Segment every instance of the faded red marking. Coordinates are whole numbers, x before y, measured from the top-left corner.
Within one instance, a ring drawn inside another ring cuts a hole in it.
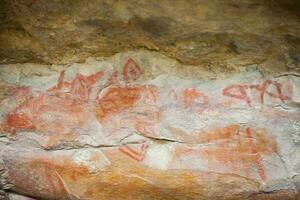
[[[267,94],[271,97],[280,99],[283,102],[290,99],[289,97],[282,94],[282,84],[279,83],[275,81],[267,80],[263,82],[262,86],[258,85],[252,85],[248,86],[252,89],[255,89],[259,91],[260,91],[260,101],[263,105],[264,103],[264,98],[265,94]],[[272,93],[267,90],[269,86],[270,86],[273,85],[276,87],[276,92],[278,93]]]
[[[82,101],[86,101],[90,99],[91,89],[92,91],[93,86],[96,82],[100,80],[104,73],[101,71],[96,73],[89,76],[85,76],[80,74],[77,74],[74,79],[70,82],[64,82],[64,71],[62,71],[59,78],[57,85],[52,88],[49,89],[48,92],[53,92],[57,94],[55,95],[63,95],[65,96],[69,91],[69,96],[78,100]]]
[[[47,180],[50,185],[51,192],[54,194],[60,194],[62,192],[64,194],[68,194],[62,181],[61,178],[59,178],[55,169],[51,164],[49,161],[44,161],[45,167],[44,169],[46,177]]]
[[[250,152],[254,154],[254,158],[256,166],[258,170],[260,178],[264,181],[268,180],[267,179],[263,166],[261,162],[262,159],[260,153],[259,153],[257,148],[253,142],[252,130],[250,128],[246,128],[246,133],[250,141],[249,144]]]
[[[47,180],[50,185],[51,192],[54,194],[56,194],[56,190],[54,182],[53,182],[51,173],[50,173],[49,169],[45,168],[45,172]]]
[[[200,114],[205,110],[209,103],[209,101],[208,96],[207,96],[196,88],[185,88],[182,92],[180,96],[178,95],[177,94],[175,90],[173,89],[169,92],[168,96],[171,100],[180,104],[181,105],[186,109],[194,110],[197,112],[196,113]]]
[[[26,98],[27,96],[31,97],[31,89],[29,87],[25,87],[24,86],[20,87],[12,87],[9,93],[12,94],[13,94],[13,96],[21,97],[25,96]]]
[[[143,121],[137,121],[135,125],[135,129],[142,135],[147,136],[152,136],[152,137],[156,135],[157,135],[155,129],[155,123],[151,122]]]
[[[133,149],[133,148],[127,145],[126,145],[119,147],[119,150],[128,156],[137,161],[143,161],[143,160],[145,157],[146,152],[148,148],[148,144],[144,143],[142,143],[141,147],[138,151]]]
[[[223,95],[234,98],[245,101],[246,102],[248,106],[251,106],[251,102],[250,98],[247,93],[245,87],[242,85],[232,85],[223,89]],[[233,93],[231,92],[234,92],[234,90],[237,92]]]
[[[118,79],[118,71],[114,70],[112,74],[108,79],[108,81],[104,84],[104,88],[105,88],[112,85],[120,85],[120,83]]]
[[[199,114],[201,114],[205,108],[205,107],[208,103],[208,97],[198,90],[199,89],[193,88],[185,88],[183,92],[183,99],[182,99],[184,107],[187,108],[191,107],[196,106],[196,112]],[[201,99],[201,102],[196,102],[200,100],[198,99]]]
[[[140,103],[146,106],[148,106],[156,103],[159,98],[157,89],[153,86],[135,86],[131,87],[125,86],[126,87],[118,86],[114,86],[108,88],[106,92],[101,96],[97,100],[98,105],[96,111],[98,119],[102,119],[110,115],[114,115],[122,112],[129,109],[134,108],[137,103]]]
[[[119,113],[130,108],[132,108],[135,103],[139,100],[141,96],[142,88],[136,87],[117,87],[119,86],[115,87],[108,88],[108,90],[104,95],[104,96],[98,99],[98,105],[99,105],[96,109],[97,118],[101,121],[103,121],[107,116]]]
[[[262,84],[263,85],[258,84],[244,85],[232,85],[223,89],[223,95],[241,100],[242,100],[246,102],[248,106],[251,106],[251,99],[249,95],[247,93],[247,89],[254,89],[258,91],[260,96],[259,100],[261,104],[264,104],[264,99],[266,94],[271,97],[274,98],[279,99],[283,102],[285,102],[285,100],[290,100],[290,97],[286,96],[282,93],[282,84],[278,83],[279,82],[269,80],[265,80]],[[272,92],[268,91],[268,90],[270,86],[274,86],[276,88],[276,92]],[[235,89],[235,93],[231,93],[234,91]]]
[[[144,102],[145,104],[152,105],[158,103],[160,96],[159,98],[159,93],[158,89],[155,86],[149,85],[142,87],[144,88],[143,93],[144,93],[144,97],[145,101]]]
[[[107,129],[112,134],[116,133],[119,126],[123,127],[126,122],[126,126],[133,128],[141,135],[154,136],[155,134],[155,127],[158,122],[159,124],[160,112],[158,107],[160,100],[158,89],[154,86],[148,85],[146,86],[135,86],[131,87],[127,86],[124,87],[118,86],[109,87],[106,92],[101,95],[97,100],[98,104],[96,108],[96,114],[97,118]],[[112,125],[112,121],[110,117],[118,116],[120,114],[125,114],[126,116],[122,122],[117,122]]]
[[[71,82],[64,81],[64,70],[60,74],[57,84],[53,87],[42,93],[40,93],[35,96],[32,95],[23,102],[7,115],[4,122],[1,126],[6,132],[13,133],[26,130],[35,130],[41,132],[49,132],[65,134],[70,134],[70,131],[84,123],[87,119],[87,116],[91,115],[85,105],[89,100],[93,100],[91,96],[94,84],[103,76],[103,72],[98,72],[89,76],[84,76],[78,73],[76,76]],[[52,114],[54,116],[59,116],[59,118],[53,117],[51,118]]]
[[[64,81],[65,71],[62,71],[60,74],[57,85],[54,90],[61,90],[64,85]],[[49,91],[52,89],[48,90]],[[65,84],[67,84],[66,82]]]
[[[207,143],[210,145],[204,145],[201,149],[195,150],[186,149],[175,151],[177,157],[187,154],[193,154],[193,152],[199,153],[202,159],[206,160],[208,164],[208,169],[216,169],[220,166],[222,170],[225,165],[229,173],[230,172],[238,174],[244,173],[243,175],[250,178],[253,178],[249,172],[250,167],[254,164],[260,179],[265,182],[267,179],[262,161],[262,155],[268,155],[277,152],[277,147],[275,139],[269,135],[267,135],[263,129],[258,129],[254,130],[250,128],[243,129],[238,125],[230,125],[230,126],[219,128],[209,132],[196,132],[192,134],[199,136],[193,139],[199,143]]]
[[[26,171],[34,171],[36,176],[30,177],[31,175],[27,173],[21,179],[16,187],[20,186],[24,188],[25,187],[30,186],[27,191],[33,191],[32,196],[40,196],[40,194],[49,194],[48,197],[52,199],[70,199],[68,189],[64,182],[64,179],[76,181],[79,177],[86,176],[90,174],[89,170],[87,166],[75,163],[68,155],[56,155],[52,157],[46,158],[41,155],[37,155],[38,158],[31,158],[25,163],[22,169],[17,169],[17,172]],[[42,181],[37,183],[37,180]]]
[[[143,92],[143,100],[141,103],[140,107],[142,107],[142,113],[139,112],[141,111],[137,111],[138,113],[135,117],[135,123],[134,128],[135,126],[136,131],[142,135],[152,137],[156,136],[157,134],[155,130],[157,125],[160,121],[161,114],[158,108],[159,103],[160,99],[158,91],[156,87],[146,86],[144,91]]]
[[[131,58],[129,58],[123,67],[122,76],[123,74],[123,79],[126,83],[130,83],[128,82],[136,80],[143,74],[143,72],[139,65]]]
[[[9,113],[6,119],[6,126],[4,126],[4,130],[12,132],[16,132],[14,131],[19,130],[25,131],[26,129],[27,131],[31,130],[35,130],[35,127],[32,121],[28,116],[23,113]]]
[[[47,90],[49,92],[56,91],[60,91],[63,87],[63,86],[68,84],[68,88],[70,85],[70,84],[66,82],[65,84],[64,81],[65,71],[61,71],[58,81],[56,85],[56,86],[53,87]]]
[[[250,175],[248,168],[249,167],[247,161],[246,163],[245,159],[240,160],[242,161],[242,167],[244,171],[246,177],[249,177]],[[238,144],[236,145],[240,146],[242,145],[242,141],[241,143],[243,137],[240,133],[240,130],[238,130],[237,133],[237,138]]]

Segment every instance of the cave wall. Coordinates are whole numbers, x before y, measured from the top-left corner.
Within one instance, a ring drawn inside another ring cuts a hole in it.
[[[250,199],[263,192],[271,196],[281,192],[286,199],[293,199],[297,193],[298,176],[300,163],[299,150],[299,78],[292,74],[283,74],[279,76],[267,76],[252,68],[245,72],[209,80],[201,77],[209,77],[209,72],[197,74],[174,60],[148,51],[119,53],[110,58],[100,60],[90,59],[80,64],[50,66],[26,64],[10,64],[1,66],[2,91],[5,91],[1,103],[1,157],[5,173],[3,177],[5,184],[12,191],[34,197],[53,199],[180,199],[208,199],[221,195],[226,191],[225,199]]]
[[[300,76],[299,72],[300,54],[300,25],[298,1],[258,1],[254,0],[172,1],[87,1],[3,0],[0,11],[0,194],[3,199],[17,200],[30,199],[80,199],[103,200],[196,199],[300,199]]]

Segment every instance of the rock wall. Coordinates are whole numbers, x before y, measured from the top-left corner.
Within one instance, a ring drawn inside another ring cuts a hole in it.
[[[300,14],[300,4],[298,0],[129,0],[2,0],[0,4],[0,199],[19,200],[31,199],[130,200],[150,200],[273,199],[300,199]]]
[[[173,58],[182,63],[200,66],[218,73],[235,72],[249,65],[255,65],[261,70],[269,72],[280,72],[287,69],[300,69],[300,41],[299,18],[300,4],[298,0],[208,0],[162,0],[158,2],[154,0],[129,0],[125,1],[115,0],[57,0],[53,1],[45,0],[2,0],[0,11],[0,63],[17,63],[32,62],[53,64],[68,64],[74,62],[83,62],[88,57],[96,57],[111,56],[117,53],[130,50],[145,49],[158,52]]]
[[[146,51],[131,51],[117,54],[111,57],[98,59],[90,58],[86,62],[65,65],[19,64],[7,64],[0,66],[0,93],[1,107],[0,111],[2,188],[13,193],[5,193],[8,199],[29,199],[25,196],[40,199],[141,199],[198,199],[296,199],[300,191],[300,117],[299,113],[300,93],[300,78],[296,73],[283,73],[276,75],[264,74],[251,66],[246,68],[243,72],[232,74],[216,74],[202,68],[185,65],[157,53]]]

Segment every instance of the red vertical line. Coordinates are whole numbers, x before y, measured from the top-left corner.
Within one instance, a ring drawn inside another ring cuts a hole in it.
[[[56,194],[56,190],[55,185],[52,179],[52,176],[50,172],[51,169],[48,163],[46,163],[45,171],[47,180],[50,185],[51,190],[53,194]]]
[[[264,102],[264,95],[265,89],[263,88],[266,88],[266,80],[263,84],[263,86],[261,86],[258,84],[250,85],[249,88],[251,89],[255,89],[260,92],[259,99],[260,103],[263,104]]]
[[[76,91],[78,94],[78,89],[81,85],[81,80],[82,80],[80,76],[79,75],[78,73],[72,81],[71,84],[70,92],[72,96],[73,99],[74,97],[75,96],[76,98],[75,93],[76,95]],[[79,84],[80,86],[77,85]]]
[[[62,179],[61,178],[57,171],[55,169],[55,177],[59,186],[59,188],[64,194],[68,194],[68,191],[66,189]]]
[[[248,176],[249,178],[249,174],[248,165],[245,163],[247,163],[244,157],[242,155],[241,160],[244,172],[247,178]],[[241,140],[240,130],[237,131],[238,141],[238,147],[239,149],[242,148],[243,143],[242,145]]]
[[[282,85],[280,83],[276,82],[274,82],[274,84],[276,87],[276,88],[278,95],[273,94],[269,92],[266,93],[269,94],[271,97],[280,98],[281,101],[284,102],[284,100],[288,100],[291,99],[287,96],[284,96],[282,93]]]
[[[239,164],[239,162],[238,162],[240,159],[240,142],[239,129],[236,133],[237,137],[238,135],[237,142],[237,149],[236,147],[237,151],[237,155],[235,156],[232,155],[230,158],[231,166],[232,164],[232,169],[234,173],[238,173],[238,168],[237,164]]]
[[[268,84],[270,84],[270,80],[266,80],[265,82],[264,80],[262,87],[259,88],[260,92],[261,92],[260,95],[260,100],[263,105],[264,103],[264,95]]]
[[[252,139],[252,134],[250,128],[247,128],[246,131],[248,138],[249,136],[250,142],[250,147],[253,154],[254,152],[255,156],[254,158],[255,160],[256,167],[258,170],[260,178],[264,181],[266,181],[267,177],[266,177],[264,169],[261,162],[262,159],[261,156],[254,145],[252,140],[253,138]]]
[[[58,81],[57,88],[55,89],[61,89],[63,87],[63,83],[65,74],[65,71],[62,71],[60,74]]]

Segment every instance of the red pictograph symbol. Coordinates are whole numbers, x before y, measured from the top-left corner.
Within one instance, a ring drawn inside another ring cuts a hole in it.
[[[148,144],[144,143],[142,143],[138,149],[134,149],[134,148],[128,145],[126,145],[119,147],[119,150],[128,156],[137,161],[142,161],[145,157],[146,152],[148,148]]]
[[[63,182],[58,174],[55,169],[54,166],[52,166],[50,162],[46,161],[44,163],[44,170],[46,177],[47,180],[50,185],[50,189],[53,195],[54,194],[56,195],[61,194],[68,194],[68,192],[66,190]]]
[[[260,177],[262,179],[260,180],[266,181],[267,179],[262,162],[262,156],[261,158],[260,152],[258,152],[259,147],[257,147],[255,143],[252,141],[256,138],[253,138],[252,131],[250,128],[246,128],[246,134],[249,140],[249,147],[250,153],[252,153],[254,157],[254,161]]]
[[[249,88],[258,90],[260,93],[260,101],[263,105],[264,104],[264,100],[265,94],[266,94],[273,98],[277,98],[281,100],[283,102],[290,99],[289,97],[282,94],[282,84],[278,83],[279,82],[269,80],[265,80],[262,85],[263,86],[257,85],[250,85]],[[275,92],[273,93],[269,91],[268,90],[270,86],[275,86],[276,90],[276,94]]]
[[[279,82],[269,80],[265,80],[260,86],[260,84],[242,85],[232,85],[227,87],[223,89],[223,95],[226,96],[245,101],[248,106],[251,106],[251,99],[248,93],[247,92],[248,89],[254,89],[259,92],[259,100],[261,104],[265,104],[265,96],[267,95],[273,98],[279,99],[283,102],[287,101],[285,100],[290,100],[290,97],[286,96],[282,93],[282,84],[278,83]],[[275,91],[271,92],[269,88],[275,87]]]
[[[226,87],[223,91],[223,95],[234,98],[242,100],[246,102],[248,106],[251,106],[251,102],[250,98],[247,93],[246,90],[246,88],[242,85],[231,85],[233,86]]]
[[[85,76],[80,74],[77,74],[75,78],[70,82],[65,82],[64,79],[65,73],[66,72],[62,71],[59,78],[57,85],[47,90],[47,92],[53,92],[57,94],[58,95],[63,95],[64,93],[68,93],[72,95],[72,98],[75,98],[81,101],[86,101],[90,99],[90,95],[93,88],[93,85],[105,74],[101,71],[100,71],[96,73],[89,76]],[[67,91],[62,91],[65,90]]]
[[[182,102],[185,108],[191,108],[195,107],[197,113],[200,114],[203,112],[208,103],[208,97],[203,93],[197,89],[195,88],[186,88],[185,90],[184,88]]]
[[[114,70],[112,74],[108,79],[106,83],[104,84],[104,88],[108,87],[109,86],[113,85],[117,86],[115,85],[120,85],[120,83],[118,79],[118,71],[116,70]]]
[[[123,73],[122,71],[123,79],[126,83],[130,83],[128,82],[136,80],[143,74],[143,72],[139,65],[131,58],[129,58],[123,67]]]

